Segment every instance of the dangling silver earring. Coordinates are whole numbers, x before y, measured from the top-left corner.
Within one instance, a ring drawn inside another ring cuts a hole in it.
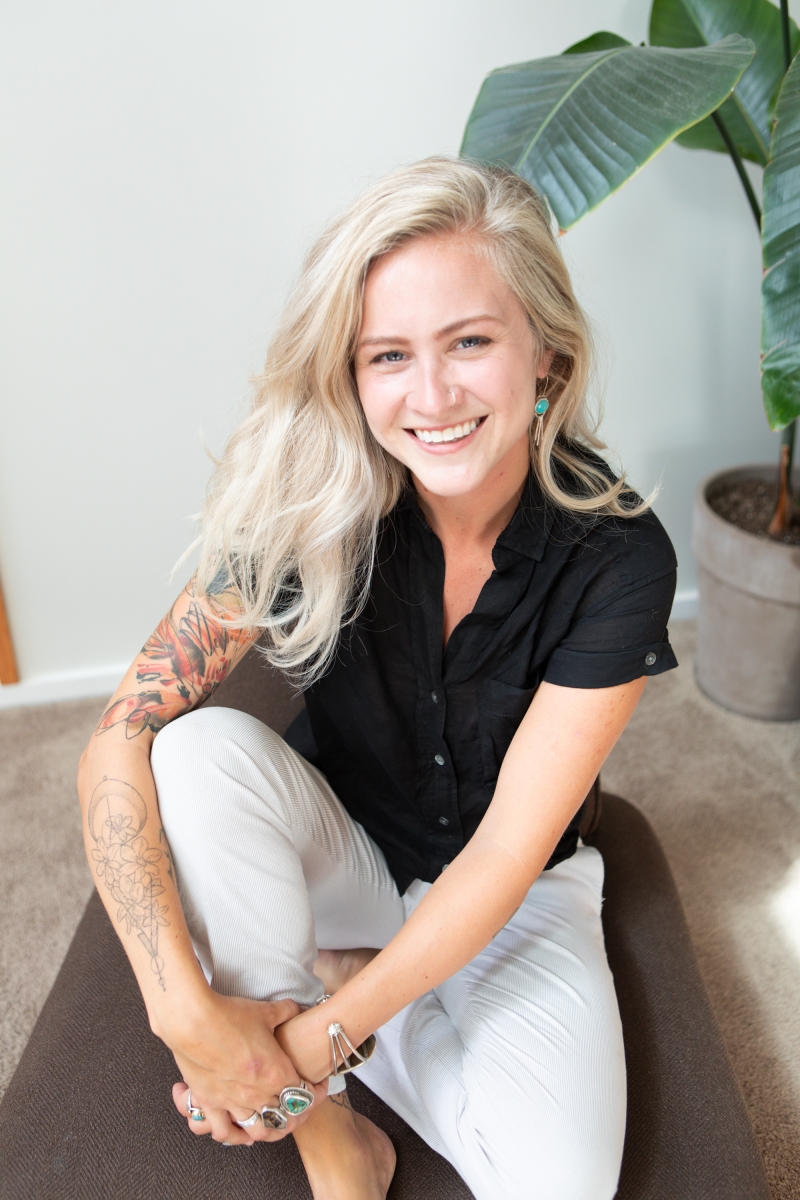
[[[544,422],[544,417],[550,406],[549,400],[546,395],[549,379],[549,374],[548,374],[543,385],[543,391],[540,397],[536,402],[534,410],[536,417],[536,427],[534,437],[534,442],[536,447],[540,446]]]

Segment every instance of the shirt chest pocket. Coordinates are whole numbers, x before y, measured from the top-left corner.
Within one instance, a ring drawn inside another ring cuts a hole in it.
[[[492,679],[486,679],[482,685],[479,700],[479,731],[482,759],[484,782],[492,788],[496,784],[501,764],[516,732],[532,701],[536,688],[523,689]]]

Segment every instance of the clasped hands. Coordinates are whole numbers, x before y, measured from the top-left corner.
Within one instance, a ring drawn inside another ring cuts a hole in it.
[[[290,999],[273,1002],[248,1000],[209,992],[201,1019],[182,1023],[173,1035],[169,1030],[159,1031],[173,1053],[184,1082],[174,1084],[172,1095],[177,1109],[195,1135],[211,1135],[214,1140],[232,1145],[250,1145],[257,1141],[277,1141],[294,1131],[313,1110],[289,1118],[286,1130],[265,1129],[260,1120],[244,1130],[234,1122],[247,1119],[264,1106],[277,1107],[281,1089],[303,1082],[314,1094],[315,1104],[328,1097],[328,1047],[324,1037],[310,1036],[305,1029],[309,1022],[300,1006]],[[190,1119],[186,1106],[190,1090],[192,1105],[204,1112],[205,1120]]]

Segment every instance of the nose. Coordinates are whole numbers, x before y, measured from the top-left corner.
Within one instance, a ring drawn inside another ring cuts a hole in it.
[[[409,407],[429,418],[448,413],[463,399],[461,389],[447,380],[445,373],[442,369],[432,364],[420,364],[412,390],[408,393],[407,402]]]

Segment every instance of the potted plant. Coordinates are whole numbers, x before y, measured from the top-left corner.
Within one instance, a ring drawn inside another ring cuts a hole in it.
[[[779,466],[749,466],[718,474],[701,485],[696,498],[693,543],[699,569],[697,681],[711,697],[733,710],[768,719],[800,719],[800,511],[792,498],[800,479],[793,469],[796,418],[800,415],[800,54],[800,35],[783,0],[778,8],[768,0],[652,0],[648,45],[634,46],[614,33],[598,32],[556,56],[498,69],[485,79],[467,125],[461,154],[512,167],[546,196],[562,232],[606,199],[670,142],[729,155],[745,191],[763,243],[761,392],[770,427],[783,431]],[[763,213],[744,165],[745,159],[764,167]]]

